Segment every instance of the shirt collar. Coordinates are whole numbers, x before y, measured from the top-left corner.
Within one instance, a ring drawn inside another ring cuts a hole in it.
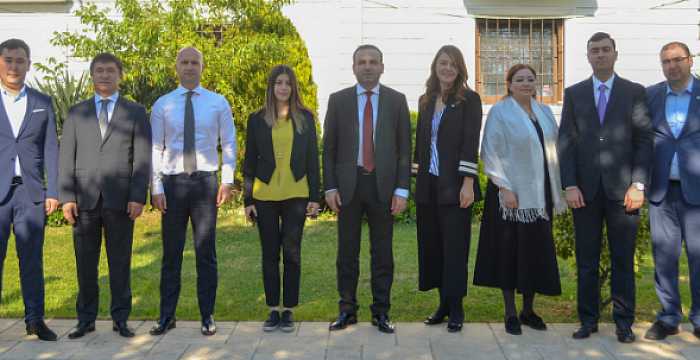
[[[693,85],[695,78],[695,77],[691,75],[687,85],[685,89],[679,93],[674,93],[667,81],[666,84],[666,95],[673,93],[677,95],[681,95],[686,93],[688,94],[692,94]]]
[[[94,97],[96,105],[100,106],[100,101],[103,99],[108,99],[112,102],[110,103],[116,104],[116,102],[119,96],[119,92],[118,91],[106,98],[104,98],[100,95],[96,93],[95,93]]]
[[[363,88],[360,84],[357,84],[356,87],[356,92],[358,96],[361,95],[365,95],[365,94],[367,90]],[[374,88],[371,89],[372,93],[377,95],[379,94],[380,86],[378,83]]]
[[[178,87],[176,90],[178,94],[183,95],[187,94],[190,90],[186,88],[181,85],[178,85]],[[199,85],[193,89],[191,90],[195,93],[193,94],[201,94],[204,89],[203,89],[201,85]]]
[[[27,95],[27,89],[26,85],[23,85],[18,95],[16,96],[11,95],[4,86],[0,85],[0,93],[1,93],[3,97],[7,97],[11,99],[15,102],[18,101]]]
[[[605,84],[607,90],[611,90],[612,88],[613,83],[616,76],[614,72],[613,74],[607,81],[603,82],[600,80],[594,75],[592,76],[594,89],[598,91],[600,84]]]

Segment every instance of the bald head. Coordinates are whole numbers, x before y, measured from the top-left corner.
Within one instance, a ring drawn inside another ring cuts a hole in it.
[[[193,47],[184,47],[178,51],[176,62],[176,69],[180,85],[188,89],[193,89],[199,86],[203,67],[203,56],[200,51]]]

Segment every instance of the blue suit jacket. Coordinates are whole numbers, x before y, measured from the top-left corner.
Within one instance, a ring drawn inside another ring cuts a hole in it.
[[[17,137],[13,134],[9,118],[1,100],[0,103],[0,201],[6,197],[11,187],[11,182],[15,172],[14,158],[19,158],[23,181],[31,197],[31,201],[36,203],[44,201],[46,197],[58,199],[57,187],[58,171],[58,147],[55,117],[51,98],[27,86],[27,110]]]
[[[692,89],[691,99],[685,124],[678,138],[674,137],[665,115],[665,107],[667,83],[662,82],[647,88],[647,96],[648,106],[652,120],[654,135],[654,149],[651,184],[648,195],[650,203],[660,203],[665,198],[673,155],[677,153],[682,192],[687,203],[694,205],[700,205],[700,81],[694,78]]]

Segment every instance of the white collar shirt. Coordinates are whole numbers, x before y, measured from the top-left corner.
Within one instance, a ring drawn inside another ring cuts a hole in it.
[[[116,92],[110,96],[105,98],[95,93],[94,99],[96,107],[96,115],[99,119],[99,114],[101,110],[102,105],[100,100],[106,99],[110,100],[107,105],[107,109],[108,115],[107,120],[108,124],[111,121],[113,112],[117,101],[119,96],[119,92]]]

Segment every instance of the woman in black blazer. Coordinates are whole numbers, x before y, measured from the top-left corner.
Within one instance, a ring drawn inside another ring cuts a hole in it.
[[[264,108],[250,115],[247,126],[246,146],[243,167],[245,215],[252,222],[257,222],[262,248],[262,265],[266,302],[270,309],[269,316],[263,327],[266,332],[279,328],[287,333],[294,330],[292,310],[298,303],[300,282],[301,240],[306,216],[316,216],[319,208],[319,167],[316,126],[313,114],[302,104],[298,91],[297,80],[292,69],[284,65],[278,65],[270,71]],[[283,308],[280,310],[280,278],[279,271],[280,249],[283,256]]]
[[[467,264],[471,233],[471,204],[480,198],[478,179],[478,148],[482,117],[481,101],[479,95],[467,87],[467,71],[462,53],[455,46],[445,45],[438,51],[432,63],[430,75],[426,83],[426,91],[420,100],[413,170],[417,174],[415,197],[417,205],[417,229],[419,268],[419,290],[425,291],[435,288],[439,290],[440,304],[437,310],[423,322],[427,325],[441,324],[445,317],[449,317],[447,328],[450,332],[461,331],[464,318],[462,299],[467,290]]]

